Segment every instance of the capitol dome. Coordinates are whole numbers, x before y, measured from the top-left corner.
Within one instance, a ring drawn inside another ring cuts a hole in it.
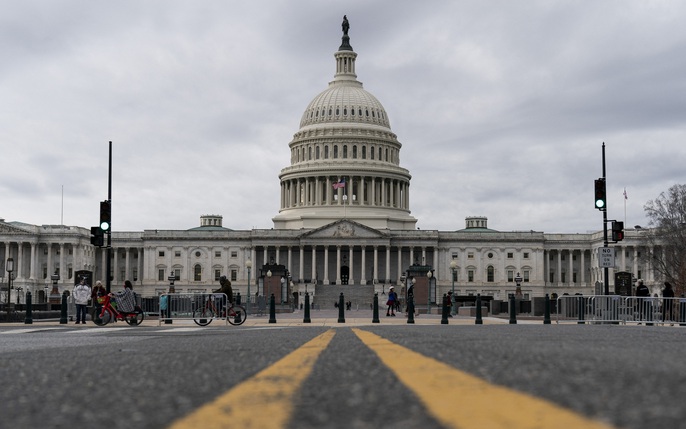
[[[290,143],[291,164],[280,171],[281,199],[279,214],[273,219],[275,229],[318,228],[342,219],[348,219],[376,229],[414,229],[417,221],[409,212],[409,187],[411,176],[408,170],[400,166],[400,150],[402,146],[391,129],[387,113],[377,98],[363,88],[363,84],[357,80],[355,68],[357,55],[350,46],[346,20],[344,19],[342,43],[335,55],[336,72],[328,87],[313,98],[302,115],[299,128]]]

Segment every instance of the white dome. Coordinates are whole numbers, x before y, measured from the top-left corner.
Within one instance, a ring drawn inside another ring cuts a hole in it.
[[[329,123],[358,123],[379,125],[390,129],[390,124],[385,109],[375,96],[362,88],[362,84],[356,81],[347,81],[345,82],[332,82],[331,87],[323,91],[312,100],[305,110],[300,123],[301,128],[309,125]]]

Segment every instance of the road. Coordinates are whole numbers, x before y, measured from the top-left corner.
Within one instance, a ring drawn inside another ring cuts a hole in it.
[[[126,428],[259,427],[294,428],[559,428],[686,428],[686,372],[683,368],[685,328],[664,326],[501,324],[388,324],[385,319],[379,323],[327,325],[256,324],[230,328],[216,323],[204,328],[189,324],[98,327],[48,324],[0,326],[0,428],[62,428],[85,427]]]

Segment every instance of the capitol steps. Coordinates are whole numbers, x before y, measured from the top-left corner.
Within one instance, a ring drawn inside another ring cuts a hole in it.
[[[352,310],[361,309],[369,309],[373,302],[374,290],[374,285],[351,285],[317,285],[315,290],[314,305],[318,306],[322,309],[329,309],[334,308],[334,303],[338,303],[340,298],[340,294],[344,293],[344,302],[352,302]]]

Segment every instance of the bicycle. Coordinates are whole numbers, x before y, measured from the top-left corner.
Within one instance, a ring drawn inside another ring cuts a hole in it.
[[[121,312],[111,305],[111,298],[108,294],[103,297],[100,297],[101,303],[101,309],[98,315],[98,312],[94,313],[93,322],[99,326],[104,326],[112,321],[123,320],[128,324],[132,326],[137,326],[141,324],[145,317],[143,312],[139,306],[136,306],[133,312]]]
[[[233,325],[236,326],[243,324],[247,317],[246,309],[242,306],[229,303],[227,307],[225,304],[220,312],[214,304],[215,299],[215,295],[210,295],[201,308],[194,310],[193,317],[195,323],[200,326],[207,326],[216,318],[222,319],[227,318],[228,322]]]

